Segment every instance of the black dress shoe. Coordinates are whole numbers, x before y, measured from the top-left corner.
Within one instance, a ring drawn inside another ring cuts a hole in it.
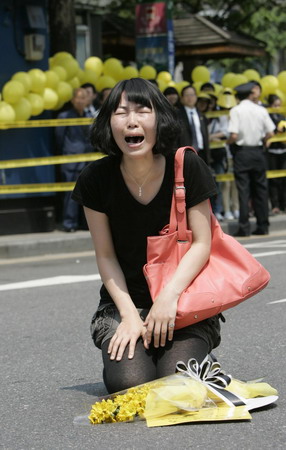
[[[236,237],[246,237],[250,236],[250,233],[247,233],[242,230],[239,230],[236,232],[231,236]]]
[[[258,228],[252,232],[252,235],[268,235],[269,233],[270,232],[266,229],[267,230],[263,230]]]

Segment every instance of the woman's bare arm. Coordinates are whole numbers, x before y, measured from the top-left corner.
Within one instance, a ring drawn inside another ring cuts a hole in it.
[[[96,258],[102,281],[113,300],[120,314],[122,321],[110,342],[109,351],[112,359],[120,360],[127,345],[129,345],[128,357],[131,358],[134,356],[135,347],[137,340],[140,336],[144,336],[146,330],[135,306],[128,292],[124,275],[119,264],[115,253],[110,230],[109,223],[107,216],[103,213],[98,212],[85,207],[84,210],[96,253]]]
[[[178,300],[181,294],[201,270],[206,263],[210,255],[211,243],[210,210],[209,203],[210,201],[206,200],[188,210],[188,217],[189,227],[192,231],[193,235],[193,242],[190,249],[181,260],[170,282],[166,285],[157,298],[152,307],[146,319],[147,331],[144,342],[147,349],[151,341],[153,333],[155,347],[161,346],[165,345],[167,334],[170,341],[173,337],[173,330],[168,328],[168,324],[175,322]]]

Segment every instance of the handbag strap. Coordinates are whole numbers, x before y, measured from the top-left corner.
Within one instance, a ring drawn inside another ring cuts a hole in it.
[[[177,151],[175,155],[174,166],[175,173],[174,182],[174,186],[170,216],[170,222],[169,231],[170,233],[174,232],[178,229],[178,240],[183,241],[187,241],[187,218],[186,211],[185,190],[183,169],[184,167],[184,157],[186,149],[189,149],[196,152],[192,147],[186,146],[188,147],[180,147]]]

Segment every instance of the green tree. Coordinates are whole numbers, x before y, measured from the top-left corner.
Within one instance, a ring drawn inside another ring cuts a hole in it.
[[[286,21],[285,0],[245,0],[235,1],[237,0],[209,0],[206,2],[202,0],[173,0],[174,8],[174,18],[179,18],[184,17],[188,14],[202,14],[216,25],[238,32],[243,32],[266,43],[266,49],[268,56],[265,62],[255,58],[235,59],[224,60],[224,64],[231,70],[240,71],[247,65],[253,65],[260,70],[267,70],[271,59],[279,52],[286,52]],[[114,0],[107,6],[108,11],[123,18],[135,19],[135,12],[136,0]]]

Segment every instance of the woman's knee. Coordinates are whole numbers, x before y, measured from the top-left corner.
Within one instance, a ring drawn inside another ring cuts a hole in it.
[[[136,386],[151,381],[156,378],[156,367],[152,360],[152,356],[150,355],[137,345],[136,348],[134,358],[128,360],[128,356],[124,354],[121,361],[110,360],[110,358],[107,352],[108,343],[104,343],[102,347],[102,354],[104,366],[103,375],[105,385],[109,393],[112,393],[127,389],[133,386]]]

